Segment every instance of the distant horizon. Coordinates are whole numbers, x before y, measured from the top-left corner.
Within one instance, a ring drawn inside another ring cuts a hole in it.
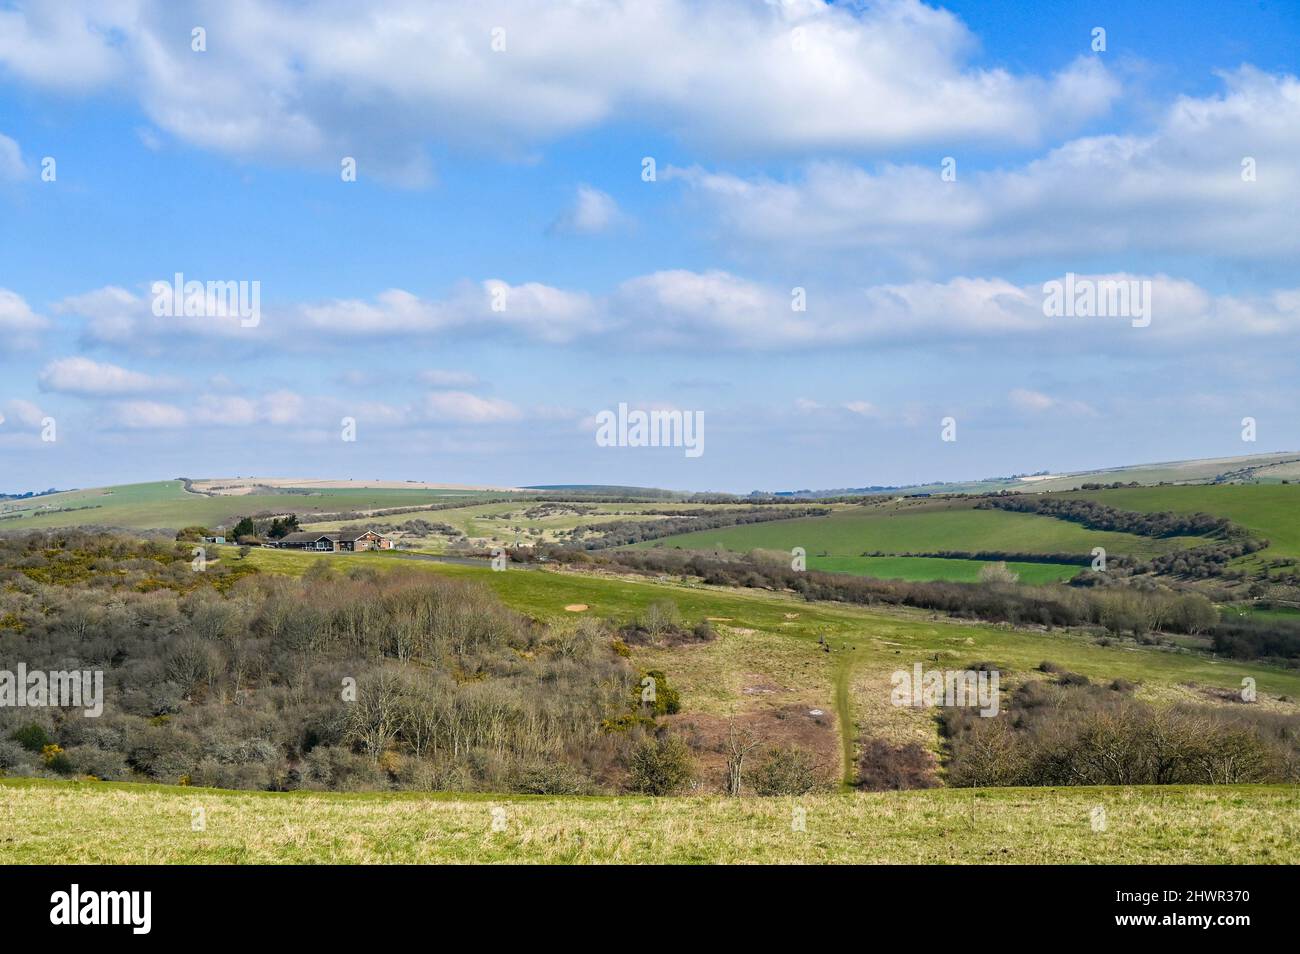
[[[1063,470],[1041,470],[975,477],[924,480],[903,484],[885,484],[869,482],[821,486],[753,487],[743,491],[708,487],[674,487],[623,482],[559,481],[542,483],[457,481],[432,480],[424,477],[396,476],[346,477],[335,473],[287,478],[272,473],[258,474],[204,474],[119,480],[108,483],[90,482],[64,486],[10,490],[0,487],[0,496],[15,497],[27,494],[34,496],[111,487],[172,481],[253,480],[345,481],[358,483],[439,484],[446,489],[493,490],[508,492],[585,487],[623,487],[647,490],[661,490],[679,493],[723,493],[742,496],[755,492],[779,494],[848,492],[867,489],[886,491],[932,486],[973,484],[985,482],[1021,479],[1042,474],[1058,477],[1089,475],[1147,467],[1215,461],[1231,461],[1293,455],[1300,459],[1300,450],[1269,450],[1250,454],[1148,460]],[[299,484],[287,483],[285,487],[295,487]]]

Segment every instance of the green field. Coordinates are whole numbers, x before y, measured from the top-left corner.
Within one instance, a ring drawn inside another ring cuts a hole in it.
[[[345,488],[314,490],[308,494],[289,493],[210,496],[185,491],[183,482],[173,480],[66,492],[24,500],[0,501],[0,531],[96,525],[128,529],[179,528],[194,525],[213,527],[257,512],[296,513],[306,517],[318,513],[428,505],[481,496],[480,492],[468,491]]]
[[[893,557],[809,556],[807,564],[809,569],[847,573],[883,579],[898,579],[910,581],[946,580],[957,582],[978,582],[981,570],[990,563],[972,560],[934,558]],[[1008,569],[1017,574],[1021,583],[1041,584],[1068,580],[1084,568],[1078,565],[1050,563],[1028,563],[1011,561],[1007,563]]]
[[[604,863],[1289,864],[1300,858],[1300,791],[1294,786],[939,790],[826,795],[768,799],[604,797],[600,798],[257,793],[104,783],[33,782],[0,780],[0,864],[517,863]],[[1097,805],[1106,809],[1106,830],[1094,831],[1090,820]],[[202,809],[202,830],[194,830],[195,809]]]
[[[1300,557],[1300,484],[1279,484],[1257,485],[1232,485],[1124,488],[1112,490],[1076,492],[1065,496],[1092,499],[1116,508],[1146,512],[1168,511],[1183,513],[1204,512],[1227,518],[1269,540],[1271,545],[1263,554],[1267,557]]]
[[[983,563],[978,561],[885,559],[863,556],[868,553],[907,554],[965,551],[1089,555],[1094,547],[1104,547],[1110,555],[1146,557],[1202,542],[1197,538],[1154,539],[1131,534],[1089,530],[1081,525],[1049,517],[998,510],[975,509],[973,500],[902,500],[867,506],[837,507],[831,515],[719,528],[639,543],[638,548],[662,546],[704,550],[719,549],[742,553],[757,549],[789,553],[793,547],[804,547],[811,567],[902,579],[976,580]],[[1080,569],[1061,564],[1018,566],[1023,581],[1036,583],[1069,578]]]

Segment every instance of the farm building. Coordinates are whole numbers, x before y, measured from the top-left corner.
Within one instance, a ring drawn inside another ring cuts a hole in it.
[[[333,532],[303,531],[291,533],[280,539],[276,545],[281,548],[291,548],[327,552],[393,549],[393,541],[375,531],[368,530],[348,530]]]

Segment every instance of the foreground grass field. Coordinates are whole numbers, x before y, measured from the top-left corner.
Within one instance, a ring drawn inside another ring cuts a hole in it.
[[[854,863],[1283,864],[1300,862],[1300,790],[1293,787],[1207,787],[935,790],[881,793],[853,793],[769,799],[600,797],[596,798],[248,793],[163,786],[0,780],[0,864],[97,863],[153,864],[224,863]]]

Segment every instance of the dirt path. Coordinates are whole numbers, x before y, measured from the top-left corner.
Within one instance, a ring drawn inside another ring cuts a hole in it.
[[[852,682],[857,660],[856,650],[843,647],[835,651],[839,654],[834,667],[834,689],[835,705],[841,738],[842,781],[845,786],[852,786],[856,780],[855,752],[856,730],[852,710]]]

